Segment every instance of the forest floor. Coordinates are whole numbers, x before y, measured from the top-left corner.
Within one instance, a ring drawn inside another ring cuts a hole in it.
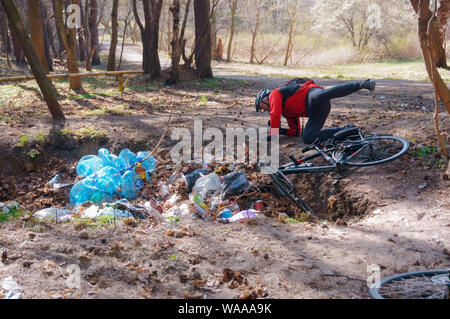
[[[320,215],[320,222],[302,222],[288,201],[271,193],[253,194],[239,200],[241,209],[248,209],[254,200],[261,198],[266,202],[265,221],[223,224],[186,215],[166,223],[153,219],[134,221],[128,220],[114,224],[81,220],[58,224],[25,217],[30,213],[48,207],[62,207],[68,204],[68,190],[56,193],[44,185],[57,173],[63,172],[62,181],[72,182],[76,179],[75,165],[82,156],[96,153],[101,146],[116,154],[126,147],[134,151],[151,151],[166,128],[170,110],[175,105],[171,129],[178,127],[193,130],[193,119],[203,119],[203,128],[233,128],[264,127],[268,121],[267,115],[254,112],[253,98],[261,88],[279,86],[291,73],[271,77],[258,73],[259,67],[241,72],[222,63],[215,66],[215,80],[191,80],[166,88],[161,81],[146,82],[139,77],[132,77],[124,94],[120,93],[113,78],[91,78],[83,81],[85,92],[71,93],[65,81],[55,81],[67,121],[64,127],[53,127],[46,106],[41,100],[35,84],[27,82],[0,86],[0,202],[19,201],[21,213],[0,224],[0,282],[10,276],[23,288],[24,298],[359,298],[368,298],[368,266],[379,265],[382,277],[407,271],[450,268],[450,182],[442,179],[445,165],[438,152],[432,119],[434,108],[432,86],[429,82],[386,79],[379,79],[375,92],[362,91],[335,101],[326,126],[342,126],[351,122],[367,132],[392,134],[410,140],[410,152],[398,160],[381,166],[361,169],[340,181],[338,189],[332,188],[333,179],[327,175],[297,177],[292,179],[298,191]],[[173,171],[169,153],[175,142],[168,135],[156,156],[159,166],[135,203],[141,203],[159,196],[158,183],[166,181]],[[300,138],[281,138],[281,162],[291,154],[300,155],[303,144]],[[254,166],[243,166],[250,180],[259,186],[269,185],[268,177],[260,176]],[[68,283],[71,277],[70,268],[74,264],[80,266],[81,286],[73,289]],[[441,112],[441,126],[448,143],[450,122],[447,113]],[[316,78],[317,83],[326,87],[341,83],[342,79]],[[188,194],[181,191],[181,201],[186,201]],[[286,220],[283,213],[295,218]],[[281,74],[272,66],[273,74]],[[5,292],[0,288],[0,298]]]

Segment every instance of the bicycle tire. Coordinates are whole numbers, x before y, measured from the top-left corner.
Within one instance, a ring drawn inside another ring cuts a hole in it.
[[[399,274],[380,280],[378,287],[370,288],[369,293],[372,299],[445,299],[450,298],[449,285],[432,282],[432,278],[439,275],[450,275],[450,270],[432,270],[430,271],[422,271]],[[401,290],[403,285],[405,290]],[[403,292],[406,296],[401,296]],[[442,298],[436,298],[440,296]]]
[[[355,166],[359,167],[379,165],[395,160],[402,156],[408,151],[410,146],[409,142],[401,138],[393,136],[366,136],[364,141],[360,139],[361,143],[369,142],[369,144],[361,145],[362,147],[348,157],[344,158],[345,164],[351,166]],[[375,146],[375,142],[381,142],[388,142],[386,141],[397,142],[398,149],[394,150],[394,153],[386,158],[377,158],[374,160],[374,156],[380,155],[385,156],[385,154],[377,154],[373,151],[368,150],[368,148],[372,148],[372,146]],[[363,156],[362,152],[367,151],[372,153],[364,157],[371,157],[366,161],[352,161],[352,159],[356,159],[361,158],[357,156]],[[348,143],[354,143],[356,146],[356,142],[350,142]]]
[[[283,181],[281,177],[279,177],[279,173],[274,173],[276,174],[269,174],[269,176],[276,187],[281,196],[286,197],[299,208],[304,212],[313,214],[312,210],[307,203],[297,196],[293,196],[295,195],[295,193],[293,189],[293,185],[286,185]]]

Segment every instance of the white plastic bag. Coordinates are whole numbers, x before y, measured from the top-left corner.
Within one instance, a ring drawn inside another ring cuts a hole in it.
[[[218,192],[222,189],[223,185],[222,184],[219,176],[215,173],[211,173],[211,174],[204,176],[203,176],[197,180],[193,189],[192,196],[195,195],[201,195],[202,199],[205,199],[207,195]]]

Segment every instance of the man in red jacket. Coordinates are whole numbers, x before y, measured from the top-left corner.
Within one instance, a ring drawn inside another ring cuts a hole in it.
[[[290,81],[283,86],[274,90],[264,89],[260,91],[255,101],[255,106],[257,111],[270,112],[270,116],[271,136],[278,134],[278,130],[281,135],[294,136],[302,136],[305,143],[310,144],[314,142],[317,138],[324,140],[330,138],[337,132],[344,128],[322,129],[329,114],[331,107],[330,100],[339,97],[343,97],[363,89],[367,89],[371,91],[375,89],[376,82],[370,79],[362,82],[356,81],[349,82],[326,89],[314,83],[314,80],[296,78]],[[286,117],[290,129],[280,129],[280,124],[281,116]],[[301,130],[300,121],[300,117],[308,117],[309,119],[303,132]]]

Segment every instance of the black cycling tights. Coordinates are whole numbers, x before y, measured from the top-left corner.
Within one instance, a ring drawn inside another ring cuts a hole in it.
[[[344,128],[333,128],[321,130],[330,112],[331,106],[330,100],[334,98],[344,97],[360,90],[361,82],[347,82],[349,83],[340,84],[328,89],[324,89],[316,88],[310,89],[306,98],[306,107],[309,119],[304,129],[302,136],[305,143],[310,144],[319,138],[323,140],[326,140],[330,138],[337,132]]]

